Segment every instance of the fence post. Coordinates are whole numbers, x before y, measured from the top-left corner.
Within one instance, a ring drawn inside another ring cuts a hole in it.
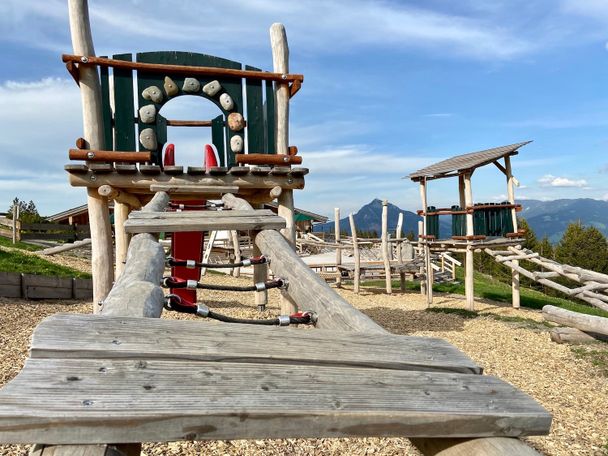
[[[21,240],[21,225],[19,221],[20,213],[20,209],[19,205],[13,206],[12,235],[12,243],[14,244]]]

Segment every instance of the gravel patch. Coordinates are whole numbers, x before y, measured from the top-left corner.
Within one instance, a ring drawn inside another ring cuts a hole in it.
[[[348,289],[337,290],[353,304],[393,333],[439,337],[448,340],[484,367],[487,374],[497,376],[531,395],[554,415],[550,436],[526,438],[527,442],[541,452],[550,455],[605,455],[608,435],[608,378],[600,375],[600,369],[585,359],[577,358],[569,346],[551,343],[547,327],[539,323],[543,320],[540,312],[526,309],[517,310],[489,301],[476,301],[476,309],[481,316],[471,318],[455,313],[427,312],[424,297],[416,293],[398,293],[388,296],[379,289],[366,289],[358,296]],[[294,439],[272,440],[151,443],[144,444],[142,454],[149,455],[373,455],[419,455],[406,438],[367,438],[363,439]],[[29,301],[0,298],[0,349],[3,357],[0,366],[0,384],[4,384],[19,372],[26,357],[31,332],[44,317],[59,312],[89,313],[92,307],[86,302]],[[267,310],[260,315],[253,303],[252,293],[233,293],[199,290],[199,299],[220,312],[233,316],[255,318],[278,314],[281,295],[275,290],[270,290]],[[432,307],[439,308],[465,309],[464,297],[438,294]],[[247,284],[250,280],[212,274],[204,280],[215,284]],[[27,455],[27,446],[0,446],[0,455]],[[162,318],[193,319],[188,315],[165,312]],[[513,322],[496,319],[506,317],[520,317],[526,320]],[[79,266],[71,266],[84,270],[84,262]]]

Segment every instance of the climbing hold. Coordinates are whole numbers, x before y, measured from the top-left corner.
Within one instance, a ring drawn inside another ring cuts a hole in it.
[[[172,97],[178,94],[179,90],[177,86],[173,80],[169,77],[167,75],[164,79],[164,90],[168,97]]]
[[[215,80],[208,83],[203,86],[203,92],[207,95],[211,97],[215,96],[221,89],[222,87],[219,81]]]
[[[234,103],[230,95],[226,93],[223,93],[220,97],[220,103],[223,109],[227,111],[229,111],[233,109],[234,105]]]
[[[163,99],[163,96],[161,90],[156,86],[150,86],[143,90],[142,95],[143,98],[147,100],[153,101],[155,103],[161,103]]]
[[[149,124],[154,122],[155,121],[156,113],[156,107],[152,104],[148,105],[146,105],[140,108],[139,111],[139,118],[142,123],[144,123]]]
[[[231,148],[232,152],[237,153],[241,153],[243,150],[243,139],[240,135],[236,135],[231,138],[230,143]]]
[[[157,142],[156,135],[153,129],[148,128],[141,131],[139,137],[140,142],[146,149],[151,150],[156,150],[157,146]]]
[[[183,92],[195,93],[199,91],[200,89],[200,83],[197,79],[193,78],[185,78],[182,88]]]
[[[245,121],[243,117],[240,113],[236,112],[232,112],[228,117],[228,124],[229,128],[233,131],[238,131],[242,130],[245,126]]]

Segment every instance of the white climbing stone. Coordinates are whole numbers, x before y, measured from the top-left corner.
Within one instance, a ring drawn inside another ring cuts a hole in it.
[[[178,94],[179,90],[176,84],[175,83],[170,77],[166,76],[164,79],[164,89],[167,96],[172,97]]]
[[[219,81],[215,80],[208,83],[203,86],[203,92],[207,95],[211,97],[215,96],[221,89],[222,87]]]
[[[157,140],[156,135],[153,129],[148,128],[141,131],[139,136],[139,140],[143,147],[149,150],[153,151],[157,149]]]
[[[234,103],[230,95],[226,93],[223,93],[220,97],[220,103],[223,109],[227,111],[231,111],[234,107]]]
[[[197,93],[200,89],[200,83],[197,79],[188,77],[189,78],[185,78],[182,88],[183,92],[193,93]]]
[[[232,152],[237,153],[241,153],[243,150],[243,139],[240,135],[236,135],[231,138],[230,143],[231,148]]]
[[[233,131],[238,131],[242,130],[245,126],[245,121],[243,117],[240,113],[236,112],[232,112],[234,113],[229,114],[228,119],[227,118],[229,128]]]
[[[153,101],[155,103],[161,103],[163,99],[163,96],[161,90],[156,86],[152,86],[148,87],[142,91],[142,97],[147,100]]]
[[[152,123],[155,121],[156,113],[156,107],[152,104],[148,105],[146,105],[140,108],[139,111],[139,118],[141,122],[148,124]]]

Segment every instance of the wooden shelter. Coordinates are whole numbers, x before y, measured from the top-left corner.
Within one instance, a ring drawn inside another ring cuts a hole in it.
[[[513,144],[455,156],[413,172],[408,176],[411,180],[420,184],[420,191],[422,210],[418,212],[423,218],[422,229],[419,235],[426,252],[426,257],[430,258],[430,251],[449,251],[465,253],[465,294],[469,309],[474,310],[473,253],[481,249],[520,245],[522,241],[522,232],[518,230],[516,213],[522,209],[515,202],[515,187],[518,183],[512,173],[511,157],[518,154],[518,150],[532,141],[526,141]],[[486,165],[494,165],[505,175],[508,201],[498,204],[474,204],[471,180],[475,170]],[[438,208],[429,205],[427,194],[428,181],[452,177],[458,177],[458,186],[459,204],[446,208]],[[452,230],[451,237],[439,240],[438,219],[439,215],[450,215],[452,219]],[[519,273],[513,268],[512,283],[512,291],[513,307],[519,308]],[[428,304],[432,304],[432,270],[427,259],[426,291]]]

